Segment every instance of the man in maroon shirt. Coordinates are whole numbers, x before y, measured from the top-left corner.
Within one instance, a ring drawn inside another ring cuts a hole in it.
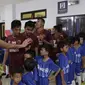
[[[38,38],[33,34],[34,26],[35,26],[34,22],[30,21],[27,21],[25,24],[24,29],[25,27],[25,29],[24,33],[21,33],[25,36],[23,37],[30,38],[34,41],[27,47],[26,46],[26,50],[30,50],[34,51],[37,56],[38,52],[37,54],[38,44]]]
[[[8,57],[8,54],[10,58],[9,65],[9,71],[11,74],[12,69],[15,68],[22,66],[23,66],[24,60],[24,55],[25,49],[23,48],[21,49],[7,49],[4,56],[3,64],[5,65],[6,61]],[[12,44],[21,44],[25,39],[25,37],[20,33],[21,29],[21,22],[18,20],[14,20],[13,22],[12,20],[11,27],[13,34],[9,36],[6,38],[6,42]]]
[[[39,45],[38,50],[40,50],[40,46],[44,44],[47,44],[52,45],[52,39],[51,32],[47,31],[49,30],[44,29],[45,20],[43,18],[39,18],[36,23],[35,25],[35,29],[36,29],[34,32],[34,33],[37,37],[39,42]],[[51,57],[52,52],[52,50],[50,55]],[[50,50],[49,49],[49,51],[50,51]]]
[[[36,23],[35,26],[36,29],[34,33],[37,37],[39,41],[39,45],[43,44],[43,43],[52,45],[52,38],[51,34],[48,30],[44,29],[45,20],[43,18],[39,18]]]

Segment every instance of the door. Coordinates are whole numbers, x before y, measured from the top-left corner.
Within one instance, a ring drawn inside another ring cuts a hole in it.
[[[66,34],[68,34],[70,36],[74,35],[74,31],[73,27],[74,29],[73,25],[74,21],[73,22],[74,18],[75,17],[58,17],[57,20],[57,24],[62,24],[63,26],[62,30],[66,32]]]
[[[57,17],[57,24],[62,24],[63,26],[63,30],[70,36],[75,36],[76,35],[80,32],[84,32],[85,34],[85,15],[71,15],[73,16],[69,16]]]
[[[1,38],[5,36],[5,23],[0,23],[0,38]]]

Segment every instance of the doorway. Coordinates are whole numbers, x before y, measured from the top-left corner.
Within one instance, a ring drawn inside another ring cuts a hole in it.
[[[63,25],[63,29],[62,27],[63,31],[64,31],[70,36],[74,36],[78,34],[80,32],[84,32],[85,34],[85,14],[83,15],[77,15],[65,16],[57,17],[57,18],[56,20],[57,24],[62,24]]]
[[[3,38],[5,35],[5,23],[3,22],[4,23],[0,23],[0,38]]]

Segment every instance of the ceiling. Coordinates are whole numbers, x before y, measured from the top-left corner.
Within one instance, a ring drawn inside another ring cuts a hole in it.
[[[11,4],[19,3],[27,1],[32,1],[30,0],[0,0],[0,4],[1,6]]]

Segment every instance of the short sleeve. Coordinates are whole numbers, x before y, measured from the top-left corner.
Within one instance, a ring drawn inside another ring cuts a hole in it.
[[[59,65],[62,70],[64,67],[64,60],[62,56],[59,56]]]
[[[41,59],[42,59],[42,56],[36,56],[35,59],[37,62]]]
[[[81,50],[81,55],[82,57],[85,56],[85,46],[83,46]]]
[[[37,68],[34,68],[33,72],[33,76],[35,81],[38,81],[38,75]]]
[[[57,65],[53,62],[51,62],[50,66],[50,70],[57,72],[59,70],[59,66]]]

